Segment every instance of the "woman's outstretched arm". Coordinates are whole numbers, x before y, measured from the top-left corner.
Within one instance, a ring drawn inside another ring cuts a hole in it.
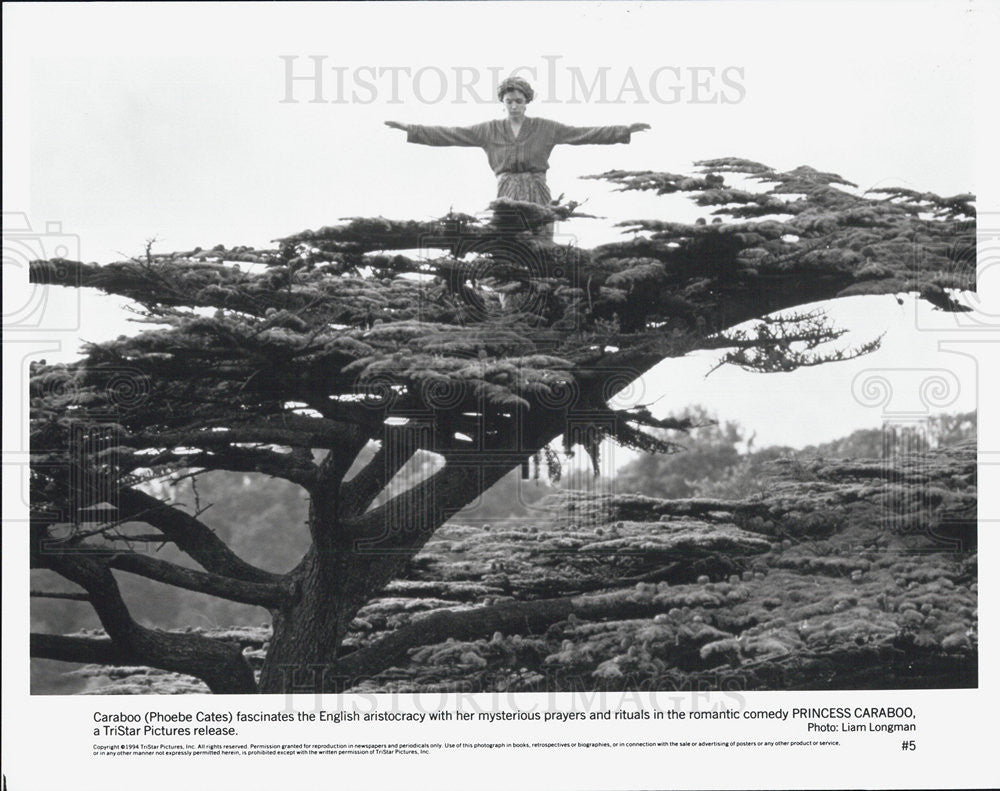
[[[555,143],[560,144],[579,145],[629,143],[632,133],[647,130],[650,126],[644,123],[637,123],[625,126],[574,127],[556,123],[556,130]]]
[[[428,126],[412,124],[403,124],[392,121],[386,121],[384,125],[407,132],[407,142],[433,146],[470,146],[477,147],[486,144],[486,124],[479,124],[467,127]]]

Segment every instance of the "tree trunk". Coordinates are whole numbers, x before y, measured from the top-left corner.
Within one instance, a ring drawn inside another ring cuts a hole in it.
[[[293,603],[273,613],[273,632],[259,682],[260,692],[265,693],[313,692],[322,688],[323,675],[329,672],[337,651],[357,608],[350,609],[343,593],[345,577],[349,570],[343,559],[325,556],[314,547],[300,565],[298,594]]]
[[[419,550],[419,546],[402,552],[381,552],[360,546],[352,539],[343,537],[335,518],[322,519],[323,505],[313,501],[313,545],[293,574],[297,581],[297,594],[291,603],[273,613],[273,631],[259,682],[260,693],[313,693],[344,688],[346,679],[333,677],[339,648],[357,612],[379,591],[396,576],[409,558]]]

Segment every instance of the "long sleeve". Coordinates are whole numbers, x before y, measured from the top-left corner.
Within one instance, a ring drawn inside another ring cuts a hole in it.
[[[487,124],[479,124],[468,127],[428,126],[418,125],[410,125],[407,134],[407,142],[432,146],[457,146],[480,147],[485,146],[489,141]]]
[[[525,118],[518,134],[514,135],[508,120],[494,120],[466,127],[432,126],[415,125],[408,127],[407,142],[430,146],[449,146],[480,147],[485,151],[491,168],[497,175],[508,173],[545,173],[549,166],[549,157],[554,146],[561,143],[574,145],[628,143],[631,139],[628,126],[584,127],[572,127],[546,119],[529,117]]]
[[[597,144],[602,145],[622,143],[629,143],[631,134],[627,126],[579,127],[574,127],[555,123],[555,143],[560,144],[578,145]]]

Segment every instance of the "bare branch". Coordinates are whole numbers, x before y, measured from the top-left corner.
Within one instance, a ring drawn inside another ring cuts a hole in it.
[[[238,645],[193,634],[175,634],[149,629],[140,625],[131,617],[109,568],[93,556],[47,553],[40,556],[46,566],[85,589],[117,655],[131,657],[135,663],[195,676],[202,679],[216,693],[252,693],[257,691],[256,683]],[[67,644],[56,646],[50,641],[49,648],[59,647],[64,655],[55,658],[68,659]],[[96,655],[100,650],[90,645]],[[113,655],[106,649],[105,655]],[[81,661],[71,658],[67,661]]]
[[[345,426],[338,444],[329,451],[321,463],[317,472],[315,488],[319,490],[331,491],[335,493],[339,491],[343,478],[354,462],[359,452],[364,448],[368,441],[368,433],[357,425]]]
[[[106,540],[132,542],[141,543],[158,543],[163,544],[170,543],[170,540],[162,534],[130,534],[126,535],[105,535]]]
[[[117,646],[108,638],[93,638],[34,633],[30,634],[30,657],[77,663],[86,663],[112,665],[125,665],[142,664],[142,659],[127,649]]]
[[[362,514],[396,474],[413,456],[417,449],[414,444],[398,441],[405,438],[405,432],[395,427],[387,427],[380,446],[369,463],[348,481],[342,483],[340,487],[340,512],[343,518],[350,518]]]
[[[82,601],[89,601],[90,597],[87,593],[73,592],[60,592],[52,591],[30,590],[30,597]]]
[[[153,580],[185,589],[208,594],[233,601],[270,608],[279,606],[291,599],[292,589],[290,584],[249,582],[186,568],[163,560],[144,555],[122,553],[113,555],[107,563],[110,567],[142,576]]]
[[[450,463],[419,483],[353,521],[351,531],[357,540],[359,551],[371,550],[377,552],[415,550],[425,542],[429,535],[455,513],[499,480],[513,468],[530,457],[530,452],[522,451],[504,459],[502,455],[489,460],[489,465],[483,460],[463,466],[459,463]]]
[[[130,515],[162,531],[164,535],[208,571],[226,577],[255,582],[276,582],[281,576],[269,573],[242,560],[206,525],[177,507],[169,505],[148,494],[135,489],[122,489],[119,493],[119,507],[123,520]]]

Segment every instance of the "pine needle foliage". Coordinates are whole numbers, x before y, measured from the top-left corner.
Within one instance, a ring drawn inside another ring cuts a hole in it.
[[[954,292],[974,289],[975,216],[972,195],[945,197],[898,188],[862,193],[843,177],[805,167],[783,172],[739,158],[700,161],[691,175],[613,170],[596,177],[625,189],[686,194],[713,218],[686,224],[659,218],[621,222],[628,238],[592,249],[552,243],[542,228],[578,216],[575,203],[540,206],[497,200],[486,217],[459,213],[424,222],[356,217],[275,240],[267,249],[220,245],[99,265],[59,259],[32,263],[34,283],[98,289],[133,301],[142,331],[85,347],[77,363],[31,366],[32,563],[80,586],[99,616],[110,643],[40,635],[37,656],[132,662],[196,675],[216,691],[280,691],[291,683],[280,668],[320,663],[336,669],[339,646],[354,613],[397,573],[446,519],[514,467],[561,467],[550,443],[561,435],[567,450],[583,445],[596,464],[599,445],[607,436],[640,451],[675,452],[678,447],[647,428],[671,428],[642,405],[611,408],[611,399],[660,360],[704,348],[726,349],[724,361],[761,371],[784,371],[870,352],[877,340],[855,349],[826,349],[841,334],[815,313],[770,314],[848,295],[917,292],[943,310],[965,310]],[[312,547],[292,573],[277,575],[246,563],[220,541],[200,514],[150,495],[142,482],[211,470],[275,476],[302,486],[310,497]],[[269,608],[276,627],[262,675],[255,679],[232,647],[205,637],[168,637],[135,623],[119,593],[112,569]],[[120,526],[140,522],[202,567],[180,566],[123,542]],[[399,494],[378,499],[396,473],[418,450],[437,454],[445,463],[425,480]],[[356,470],[359,454],[374,443],[379,450]],[[340,688],[324,675],[316,689]],[[110,514],[94,523],[98,505]],[[755,329],[731,329],[754,319]]]

